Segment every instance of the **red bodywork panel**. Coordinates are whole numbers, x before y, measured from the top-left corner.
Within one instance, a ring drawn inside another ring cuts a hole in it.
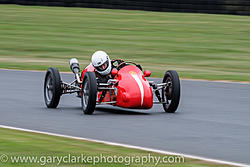
[[[149,84],[144,77],[142,71],[138,68],[134,66],[130,65],[128,65],[119,70],[118,74],[118,78],[119,82],[117,88],[118,88],[117,97],[117,106],[128,108],[132,108],[147,109],[152,108],[153,102],[153,95],[152,90]]]
[[[82,72],[81,76],[81,80],[82,82],[85,72],[90,71],[91,72],[95,72],[95,70],[94,66],[90,63]]]
[[[117,87],[117,95],[114,94],[116,93],[112,90],[107,91],[105,97],[102,102],[104,102],[117,101],[115,105],[126,108],[143,109],[148,109],[152,108],[153,104],[153,95],[152,90],[149,84],[145,78],[141,70],[135,66],[131,65],[127,65],[119,70],[118,75],[114,78],[119,81]],[[84,74],[88,71],[95,72],[95,68],[90,64],[82,71],[81,80],[83,80]],[[102,91],[98,91],[97,97],[99,99],[102,93]]]

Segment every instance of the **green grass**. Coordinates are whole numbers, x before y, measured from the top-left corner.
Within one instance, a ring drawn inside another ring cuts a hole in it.
[[[5,163],[0,162],[0,167],[19,166],[42,166],[39,164],[44,164],[44,160],[39,163],[22,163],[24,164],[11,163],[11,156],[37,156],[39,160],[40,157],[57,156],[67,156],[69,153],[72,156],[79,156],[82,154],[86,156],[97,156],[101,154],[104,156],[124,156],[122,157],[131,156],[146,156],[149,154],[152,156],[158,156],[162,157],[166,155],[133,149],[123,148],[125,147],[112,146],[99,143],[85,141],[59,137],[19,131],[0,128],[0,132],[1,136],[0,141],[0,157],[4,154],[8,156],[8,161]],[[230,166],[200,161],[201,160],[191,159],[185,158],[184,163],[166,164],[160,164],[156,166],[162,167],[160,166],[178,167],[218,167],[216,166],[224,167],[228,167]],[[107,166],[112,167],[125,166],[125,163],[121,164],[115,163],[99,163],[95,165],[90,163],[88,164],[67,163],[65,164],[60,164],[61,167],[66,166],[90,166],[105,167]],[[148,164],[144,164],[143,166],[148,167],[154,166],[153,162]],[[142,166],[138,163],[134,163],[129,166]],[[47,163],[46,166],[56,166],[56,164]]]
[[[216,80],[250,81],[250,16],[222,15],[152,12],[144,11],[118,10],[102,9],[74,8],[51,7],[18,6],[12,5],[0,5],[0,68],[29,69],[45,70],[51,66],[55,66],[64,71],[69,71],[68,64],[68,60],[72,57],[79,58],[82,68],[89,63],[93,52],[97,50],[104,50],[113,58],[121,58],[141,63],[144,68],[151,70],[154,77],[162,77],[166,69],[172,69],[177,70],[182,78],[190,78]]]

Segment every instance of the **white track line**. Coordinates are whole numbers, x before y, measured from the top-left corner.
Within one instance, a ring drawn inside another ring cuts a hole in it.
[[[189,79],[181,78],[179,79],[186,81],[184,80],[189,81],[195,81],[202,82],[221,83],[237,84],[242,84],[246,85],[245,84],[249,85],[250,83],[250,82],[240,81],[239,82],[235,81],[219,80],[214,80],[198,79]],[[37,70],[26,70],[14,69],[10,69],[0,68],[0,70],[9,71],[22,71],[26,72],[24,71],[31,72],[45,72],[47,71]],[[59,72],[61,73],[68,74],[72,74],[72,72]],[[161,79],[163,78],[159,78],[151,77],[150,78],[157,79]]]
[[[114,146],[119,146],[127,148],[136,149],[140,150],[153,152],[162,154],[175,155],[179,156],[183,156],[187,158],[196,159],[200,160],[205,161],[222,164],[235,166],[244,167],[250,167],[250,164],[245,164],[227,161],[220,160],[207,158],[193,155],[179,153],[166,151],[149,148],[142,147],[125,144],[117,143],[106,141],[98,140],[87,138],[77,137],[73,136],[65,135],[54,133],[46,132],[34,130],[26,129],[14,127],[2,125],[0,125],[0,128],[10,129],[15,130],[29,132],[35,133],[48,135],[67,138],[87,141],[101,143]]]

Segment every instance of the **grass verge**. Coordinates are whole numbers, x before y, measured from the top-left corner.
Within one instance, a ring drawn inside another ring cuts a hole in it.
[[[60,163],[59,166],[97,166],[97,167],[108,166],[114,167],[126,166],[126,164],[130,164],[127,166],[141,166],[142,159],[141,161],[128,162],[128,158],[125,162],[125,157],[140,157],[151,156],[160,157],[161,161],[166,156],[170,157],[172,155],[166,155],[151,152],[125,148],[124,147],[112,146],[99,143],[92,142],[72,139],[39,134],[8,129],[0,128],[0,132],[1,136],[0,141],[0,161],[6,160],[6,157],[3,157],[3,154],[7,156],[8,160],[6,163],[0,162],[1,167],[18,166],[57,166],[58,161],[53,161],[56,163],[52,163],[51,157],[67,157],[65,160],[66,163]],[[160,163],[156,166],[186,167],[229,167],[228,165],[224,165],[206,162],[200,160],[192,159],[185,158],[184,163],[181,161],[177,161],[183,163],[174,163],[172,164]],[[77,159],[75,162],[73,159],[82,155],[88,157],[100,156],[100,154],[107,157],[110,156],[120,156],[124,158],[123,163],[119,163],[115,162],[108,163],[108,158],[106,163],[102,162],[103,163],[97,163],[93,165],[93,160],[86,163],[81,160],[77,164]],[[36,164],[33,158],[33,164],[29,161],[21,163],[20,158],[18,163],[14,163],[13,159],[18,156],[23,157],[37,157]],[[151,163],[144,163],[143,167],[154,166],[153,160],[151,158]],[[68,158],[70,154],[71,158]]]
[[[51,66],[55,66],[64,71],[69,71],[68,60],[72,57],[79,58],[82,68],[88,64],[94,51],[99,50],[104,50],[114,58],[122,58],[126,60],[131,60],[141,64],[146,69],[151,70],[154,77],[162,77],[166,69],[172,69],[177,70],[182,78],[187,78],[217,80],[250,81],[250,68],[249,64],[250,60],[250,16],[222,15],[175,13],[121,10],[77,8],[49,7],[6,5],[0,5],[0,68],[44,70]]]

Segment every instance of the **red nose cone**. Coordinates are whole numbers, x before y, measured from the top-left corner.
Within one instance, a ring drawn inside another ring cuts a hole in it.
[[[151,74],[152,73],[148,70],[145,70],[144,73],[144,77],[149,77]]]
[[[115,76],[118,74],[118,70],[117,69],[113,69],[111,72],[112,75]]]

